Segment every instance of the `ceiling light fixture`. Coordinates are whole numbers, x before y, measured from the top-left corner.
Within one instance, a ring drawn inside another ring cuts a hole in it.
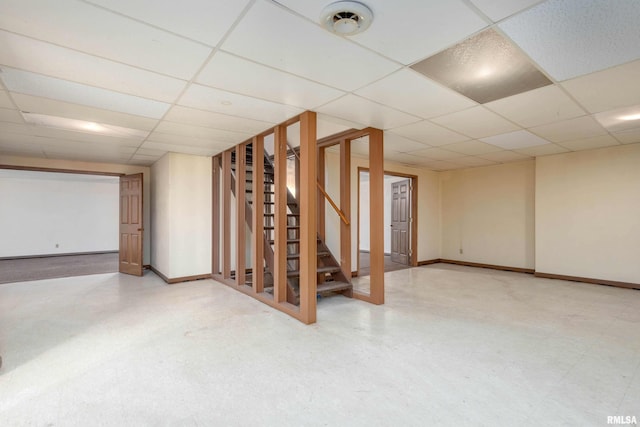
[[[114,137],[137,139],[143,139],[148,135],[148,131],[92,122],[42,114],[27,112],[22,111],[21,114],[26,122],[33,125],[46,127],[64,130],[95,134]]]
[[[619,119],[625,121],[631,121],[640,120],[640,114],[634,114],[630,115],[620,116]]]
[[[351,36],[363,32],[370,26],[373,19],[373,13],[367,6],[359,2],[353,1],[339,1],[329,5],[323,9],[320,19],[321,24],[329,31],[344,36]]]

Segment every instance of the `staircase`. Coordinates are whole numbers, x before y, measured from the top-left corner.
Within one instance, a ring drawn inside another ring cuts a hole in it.
[[[254,156],[252,144],[246,146],[246,198],[245,215],[248,226],[252,229],[252,219],[253,203],[252,184],[254,179],[262,180],[264,195],[264,206],[261,213],[264,219],[264,248],[266,264],[264,275],[264,292],[273,293],[273,267],[275,236],[275,200],[274,167],[271,156],[266,153],[261,153],[264,157],[264,177],[253,176],[253,160]],[[299,203],[296,197],[287,188],[287,250],[287,302],[299,306],[300,290],[299,282],[300,278],[300,214]],[[346,276],[335,258],[319,235],[317,241],[317,295],[323,295],[333,293],[340,293],[350,296],[352,291],[351,281]],[[244,178],[236,176],[236,156],[234,151],[231,158],[232,178],[232,190],[235,196],[235,180]],[[246,275],[246,282],[251,284],[253,271]],[[289,155],[294,156],[290,149]]]

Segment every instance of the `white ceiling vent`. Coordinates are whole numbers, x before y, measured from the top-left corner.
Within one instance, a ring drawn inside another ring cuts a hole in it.
[[[371,24],[373,17],[372,11],[365,5],[359,2],[351,1],[339,1],[326,6],[321,15],[321,23],[326,29],[337,34],[347,36],[355,35],[366,30]]]

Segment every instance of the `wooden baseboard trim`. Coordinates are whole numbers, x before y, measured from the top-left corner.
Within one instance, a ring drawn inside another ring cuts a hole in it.
[[[422,266],[434,264],[442,262],[441,259],[434,259],[430,260],[419,261],[416,266]]]
[[[168,284],[174,284],[186,282],[191,281],[206,279],[211,279],[211,274],[204,274],[200,275],[188,276],[173,278],[169,278],[152,266],[152,265],[148,267],[152,271]]]
[[[352,279],[354,277],[358,277],[358,271],[352,271],[351,274]]]
[[[64,253],[44,254],[32,255],[18,256],[0,257],[0,260],[6,260],[29,259],[41,258],[60,257],[67,256],[88,255],[109,254],[114,253],[118,253],[118,250],[112,250],[110,251],[102,251],[82,252]]]
[[[505,266],[487,264],[461,261],[455,260],[440,259],[440,262],[443,263],[474,267],[492,269],[504,271],[520,272],[521,273],[534,274],[535,270],[533,269]]]
[[[572,281],[590,284],[604,285],[632,289],[640,289],[640,284],[636,283],[623,282],[600,279],[588,278],[572,276],[553,274],[541,272],[535,272],[534,274],[536,277],[552,279]]]

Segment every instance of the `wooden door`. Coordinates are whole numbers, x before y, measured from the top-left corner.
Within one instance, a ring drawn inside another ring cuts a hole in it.
[[[391,220],[391,261],[407,265],[409,264],[410,232],[410,203],[411,197],[410,193],[411,189],[411,179],[407,179],[402,181],[392,183]]]
[[[119,270],[121,273],[142,276],[143,271],[143,176],[140,172],[140,174],[129,175],[120,177],[120,222],[119,233],[120,237],[119,242]]]

